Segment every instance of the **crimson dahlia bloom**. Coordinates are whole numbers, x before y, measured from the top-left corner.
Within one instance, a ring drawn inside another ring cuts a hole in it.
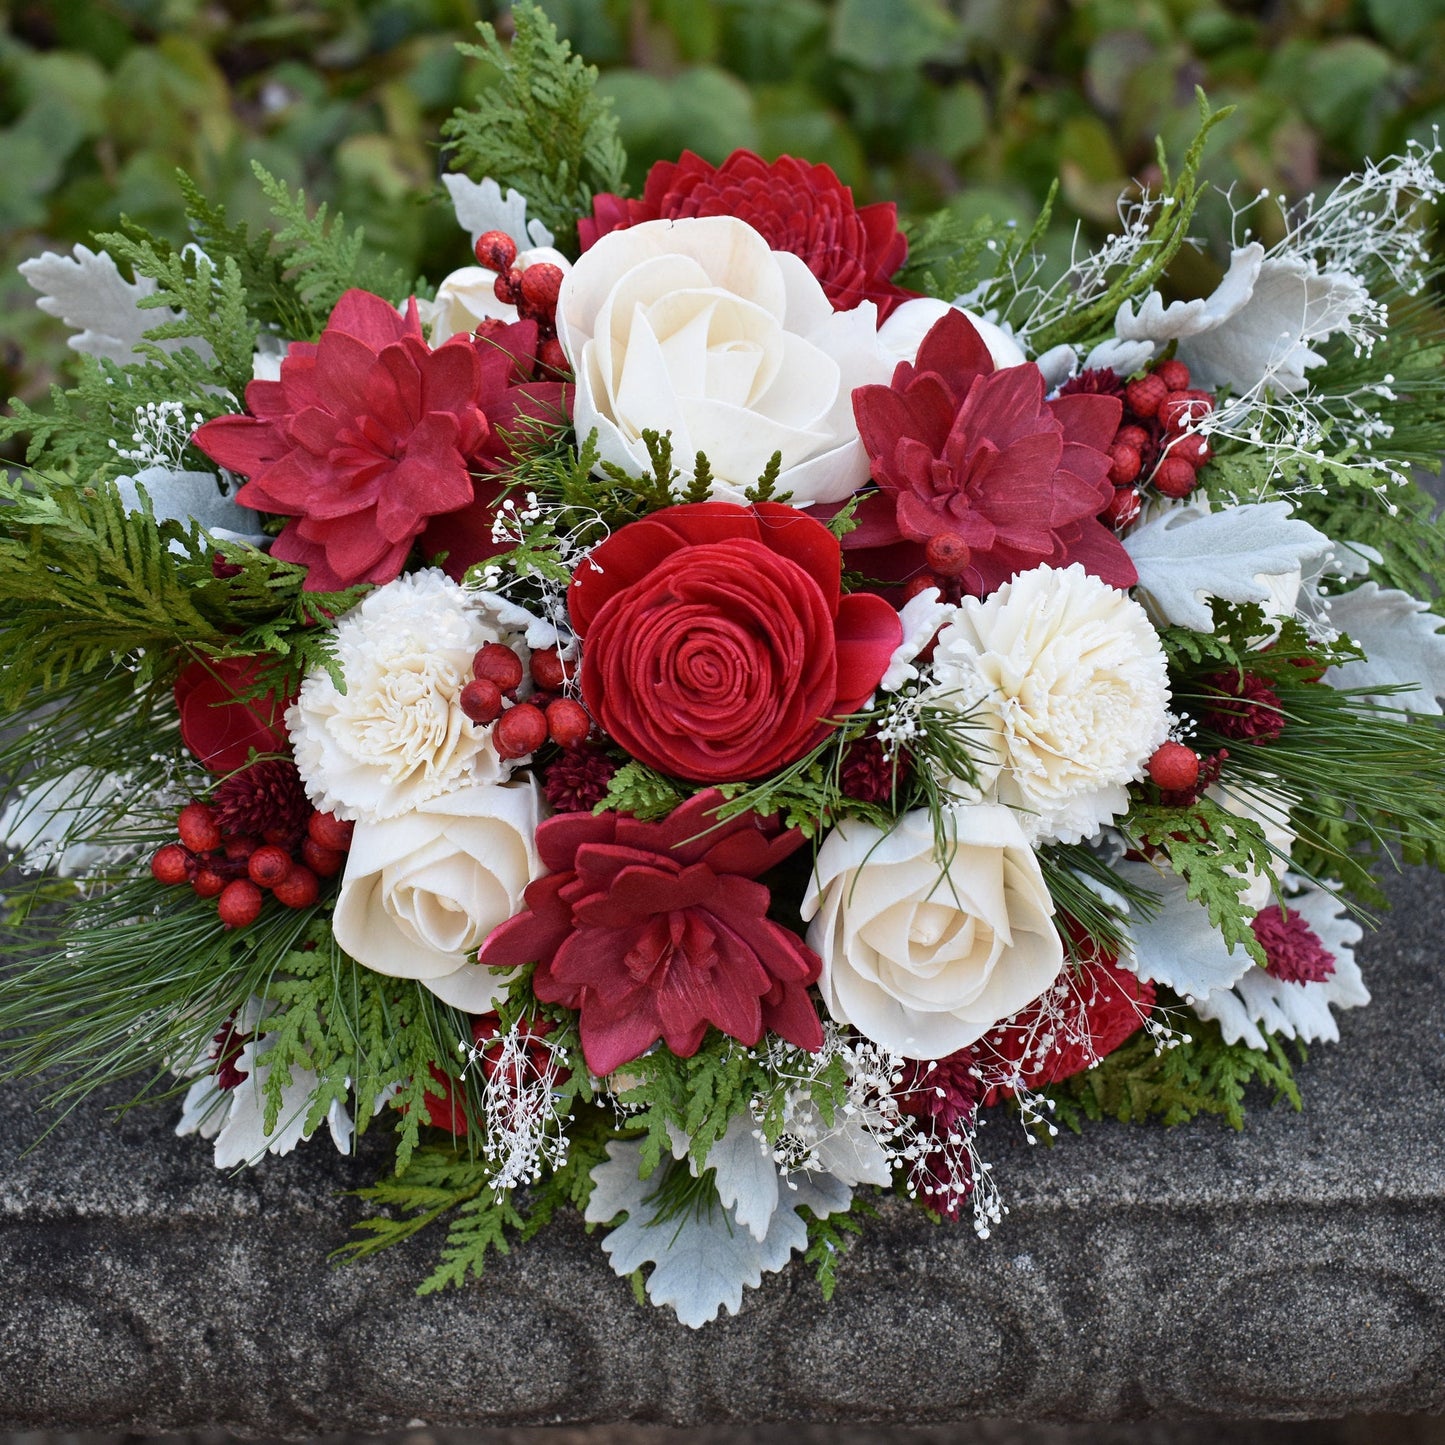
[[[1118,537],[1099,517],[1112,499],[1108,450],[1123,411],[1117,396],[1079,394],[1045,401],[1043,376],[1032,363],[996,370],[986,347],[967,317],[952,309],[929,330],[914,364],[899,363],[890,386],[865,386],[853,393],[855,415],[880,491],[865,498],[857,513],[860,525],[843,540],[852,562],[867,574],[897,582],[929,568],[959,576],[963,591],[984,597],[1019,573],[1046,564],[1062,569],[1075,562],[1120,589],[1135,584],[1138,573]]]
[[[413,302],[403,317],[379,296],[353,289],[340,298],[318,343],[293,342],[282,362],[279,381],[254,380],[246,389],[247,413],[207,421],[193,436],[197,446],[220,465],[249,479],[236,495],[244,506],[292,518],[272,547],[273,556],[308,567],[306,590],[335,591],[361,582],[386,583],[400,574],[413,543],[431,518],[467,509],[474,501],[471,471],[496,469],[506,455],[487,410],[510,419],[516,409],[503,405],[521,353],[535,354],[535,331],[506,348],[461,336],[432,351],[426,346]]]
[[[822,1047],[822,1028],[806,989],[819,976],[820,960],[797,936],[767,917],[771,892],[756,879],[800,847],[802,836],[749,814],[718,824],[714,816],[722,795],[712,789],[690,799],[661,822],[647,823],[618,813],[556,815],[537,828],[537,852],[550,872],[526,887],[527,910],[496,929],[480,949],[479,962],[502,969],[536,962],[533,985],[537,998],[579,1010],[583,1052],[591,1072],[603,1076],[645,1053],[659,1038],[680,1058],[695,1054],[710,1025],[750,1046],[768,1030],[810,1051]]]
[[[735,216],[759,231],[772,250],[792,252],[801,258],[818,279],[835,310],[851,310],[865,299],[877,303],[880,322],[902,301],[917,294],[896,286],[890,279],[907,261],[907,240],[897,223],[896,205],[890,202],[856,207],[850,190],[828,166],[784,156],[769,164],[753,152],[739,148],[717,168],[690,151],[675,162],[659,161],[650,170],[641,199],[625,199],[606,192],[593,197],[594,216],[578,221],[578,234],[584,252],[605,234],[650,220],[705,216]]]

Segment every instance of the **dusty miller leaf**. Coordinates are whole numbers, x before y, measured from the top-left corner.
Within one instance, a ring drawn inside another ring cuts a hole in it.
[[[1428,610],[1427,604],[1402,591],[1380,587],[1371,581],[1327,600],[1328,623],[1348,635],[1366,653],[1364,661],[1352,661],[1330,669],[1326,679],[1335,687],[1381,689],[1403,685],[1417,690],[1393,694],[1386,699],[1390,705],[1421,713],[1441,715],[1440,697],[1445,696],[1445,636],[1437,630],[1445,625],[1445,620]]]

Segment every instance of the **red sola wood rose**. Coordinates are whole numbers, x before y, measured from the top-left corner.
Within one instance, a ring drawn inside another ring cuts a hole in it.
[[[1046,564],[1061,568],[1076,562],[1114,587],[1129,587],[1137,581],[1136,569],[1115,533],[1098,518],[1113,498],[1109,451],[1123,407],[1115,395],[1076,394],[1045,401],[1043,376],[1033,363],[997,370],[974,326],[954,309],[932,326],[913,364],[899,363],[890,386],[869,385],[854,391],[854,415],[880,491],[864,499],[856,515],[860,525],[843,541],[853,563],[870,575],[901,581],[926,568],[959,578],[963,591],[984,597],[1018,573]]]
[[[877,302],[880,322],[902,301],[917,294],[894,285],[890,278],[907,261],[907,239],[898,226],[895,203],[877,203],[857,208],[850,190],[828,166],[784,156],[769,164],[751,151],[738,149],[717,168],[692,152],[684,152],[677,163],[661,161],[651,166],[641,199],[625,199],[606,192],[593,197],[594,216],[578,221],[578,234],[584,251],[609,232],[652,220],[731,215],[754,227],[774,251],[788,251],[800,257],[818,279],[835,310],[851,310],[864,300]]]
[[[337,590],[361,582],[386,583],[400,574],[412,544],[431,518],[467,510],[475,500],[471,472],[496,470],[508,453],[497,427],[514,423],[519,406],[509,392],[525,376],[536,347],[536,324],[523,323],[486,342],[459,335],[433,351],[425,344],[413,301],[404,317],[379,296],[353,289],[339,299],[318,342],[291,344],[276,381],[255,380],[245,390],[249,415],[224,416],[205,423],[193,435],[197,446],[220,465],[248,478],[236,500],[255,510],[292,517],[272,547],[273,556],[308,567],[307,590]],[[560,406],[561,388],[553,385],[544,391]],[[445,537],[432,537],[433,551],[445,545]]]
[[[710,1025],[750,1046],[767,1030],[811,1051],[822,1047],[822,1028],[806,988],[818,978],[821,960],[793,934],[767,917],[771,892],[755,880],[801,846],[802,835],[748,814],[717,824],[721,794],[712,789],[691,799],[660,822],[646,823],[618,813],[556,815],[537,828],[537,852],[550,873],[528,885],[524,895],[528,910],[498,927],[481,947],[479,962],[498,969],[537,963],[532,985],[538,999],[577,1009],[584,1056],[593,1073],[604,1076],[641,1055],[660,1039],[680,1058],[695,1054]]]
[[[874,690],[902,639],[900,618],[884,600],[869,594],[842,595],[840,544],[824,526],[787,505],[702,503],[671,507],[620,529],[591,553],[575,572],[568,599],[573,627],[584,640],[581,686],[589,710],[601,727],[633,757],[668,774],[709,783],[761,777],[796,760],[828,733],[828,720],[856,711]]]

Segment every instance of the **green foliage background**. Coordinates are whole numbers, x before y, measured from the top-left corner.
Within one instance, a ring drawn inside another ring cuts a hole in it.
[[[1052,242],[1063,247],[1076,221],[1101,231],[1131,178],[1149,179],[1156,133],[1180,151],[1194,125],[1193,86],[1239,108],[1213,147],[1207,176],[1248,194],[1265,187],[1300,193],[1445,118],[1445,0],[1280,0],[1266,4],[1194,0],[543,0],[544,7],[581,52],[604,69],[602,88],[616,104],[636,186],[650,161],[690,147],[715,160],[737,144],[829,162],[863,199],[894,198],[910,213],[948,202],[964,211],[1030,218],[1056,175],[1064,185]],[[183,240],[175,167],[185,168],[238,219],[266,220],[251,161],[366,224],[369,244],[433,280],[467,259],[445,207],[420,205],[440,168],[439,125],[482,81],[481,66],[453,48],[479,18],[506,24],[505,4],[441,0],[0,0],[0,394],[39,398],[64,358],[63,329],[37,312],[13,266],[21,259],[113,227],[122,214]],[[1223,233],[1229,216],[1222,202],[1200,219],[1203,229]]]

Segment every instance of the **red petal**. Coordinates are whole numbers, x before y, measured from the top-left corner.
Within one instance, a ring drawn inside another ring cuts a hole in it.
[[[420,338],[421,333],[414,306],[409,308],[409,315],[405,319],[383,298],[359,289],[352,289],[342,295],[328,318],[326,330],[343,333],[366,346],[373,354],[409,335]]]
[[[846,714],[856,711],[873,691],[887,670],[893,654],[903,641],[902,623],[898,614],[884,599],[869,593],[853,593],[841,599],[837,619],[837,660],[838,668],[836,713]]]

